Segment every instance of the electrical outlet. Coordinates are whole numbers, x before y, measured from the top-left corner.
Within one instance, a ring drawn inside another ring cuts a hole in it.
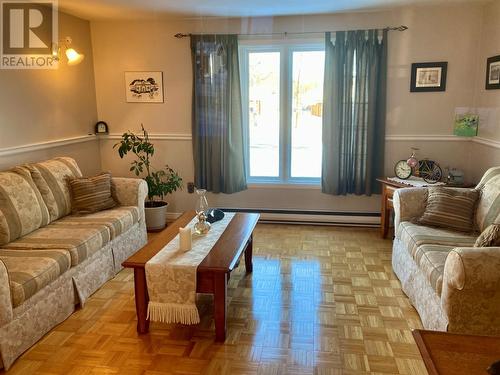
[[[188,182],[187,185],[187,190],[189,194],[195,193],[194,192],[195,187],[194,182]]]

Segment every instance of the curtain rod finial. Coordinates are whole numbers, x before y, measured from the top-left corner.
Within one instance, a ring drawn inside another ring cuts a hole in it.
[[[399,31],[401,32],[406,30],[409,28],[405,25],[399,25],[401,26],[390,27],[386,27],[386,30],[393,31]]]
[[[180,39],[181,38],[187,37],[190,35],[188,34],[178,33],[173,36]]]

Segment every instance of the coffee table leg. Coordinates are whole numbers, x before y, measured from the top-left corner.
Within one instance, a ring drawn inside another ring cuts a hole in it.
[[[147,310],[149,299],[144,268],[134,268],[134,276],[135,296],[137,319],[137,333],[142,334],[148,333],[149,329],[149,321],[147,318]]]
[[[226,323],[227,303],[226,299],[227,285],[227,273],[220,273],[216,272],[214,275],[214,309],[215,331],[216,335],[215,342],[224,342],[226,338]]]
[[[250,274],[253,270],[252,254],[253,252],[253,235],[252,233],[248,242],[245,252],[245,264],[246,272]]]

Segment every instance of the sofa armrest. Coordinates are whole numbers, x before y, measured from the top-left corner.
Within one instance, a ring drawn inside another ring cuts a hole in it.
[[[393,205],[395,214],[394,225],[395,234],[396,234],[400,223],[404,221],[410,221],[413,219],[419,218],[424,213],[427,199],[427,188],[402,188],[395,191],[393,197]]]
[[[114,188],[115,196],[118,201],[120,205],[127,206],[136,206],[139,208],[140,214],[141,219],[144,219],[144,203],[148,193],[148,188],[147,184],[143,179],[131,178],[113,177],[112,180]]]
[[[441,304],[449,322],[448,331],[482,334],[500,334],[500,247],[489,247],[479,248],[471,247],[469,248],[456,248],[449,253],[444,266],[443,287],[441,299]]]
[[[0,259],[0,327],[1,327],[9,322],[13,319],[13,311],[12,307],[10,287],[9,278],[5,264]]]

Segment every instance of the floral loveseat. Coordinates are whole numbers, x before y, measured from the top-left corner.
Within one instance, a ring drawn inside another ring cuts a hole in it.
[[[426,206],[427,188],[407,188],[397,190],[394,195],[395,227],[392,261],[394,271],[400,280],[404,291],[418,312],[426,329],[488,335],[500,335],[500,247],[474,247],[476,239],[482,231],[492,223],[498,223],[500,210],[500,166],[488,170],[476,188],[481,193],[475,211],[475,233],[463,233],[439,228],[422,226],[414,223],[422,215]]]
[[[72,158],[62,157],[47,161],[18,167],[6,172],[0,172],[0,367],[8,368],[14,360],[52,328],[72,314],[77,304],[83,306],[87,298],[120,270],[122,261],[135,252],[146,243],[147,239],[144,216],[144,201],[147,194],[147,184],[141,179],[113,178],[112,182],[119,207],[86,215],[72,215],[70,194],[67,178],[83,176],[77,164]]]

